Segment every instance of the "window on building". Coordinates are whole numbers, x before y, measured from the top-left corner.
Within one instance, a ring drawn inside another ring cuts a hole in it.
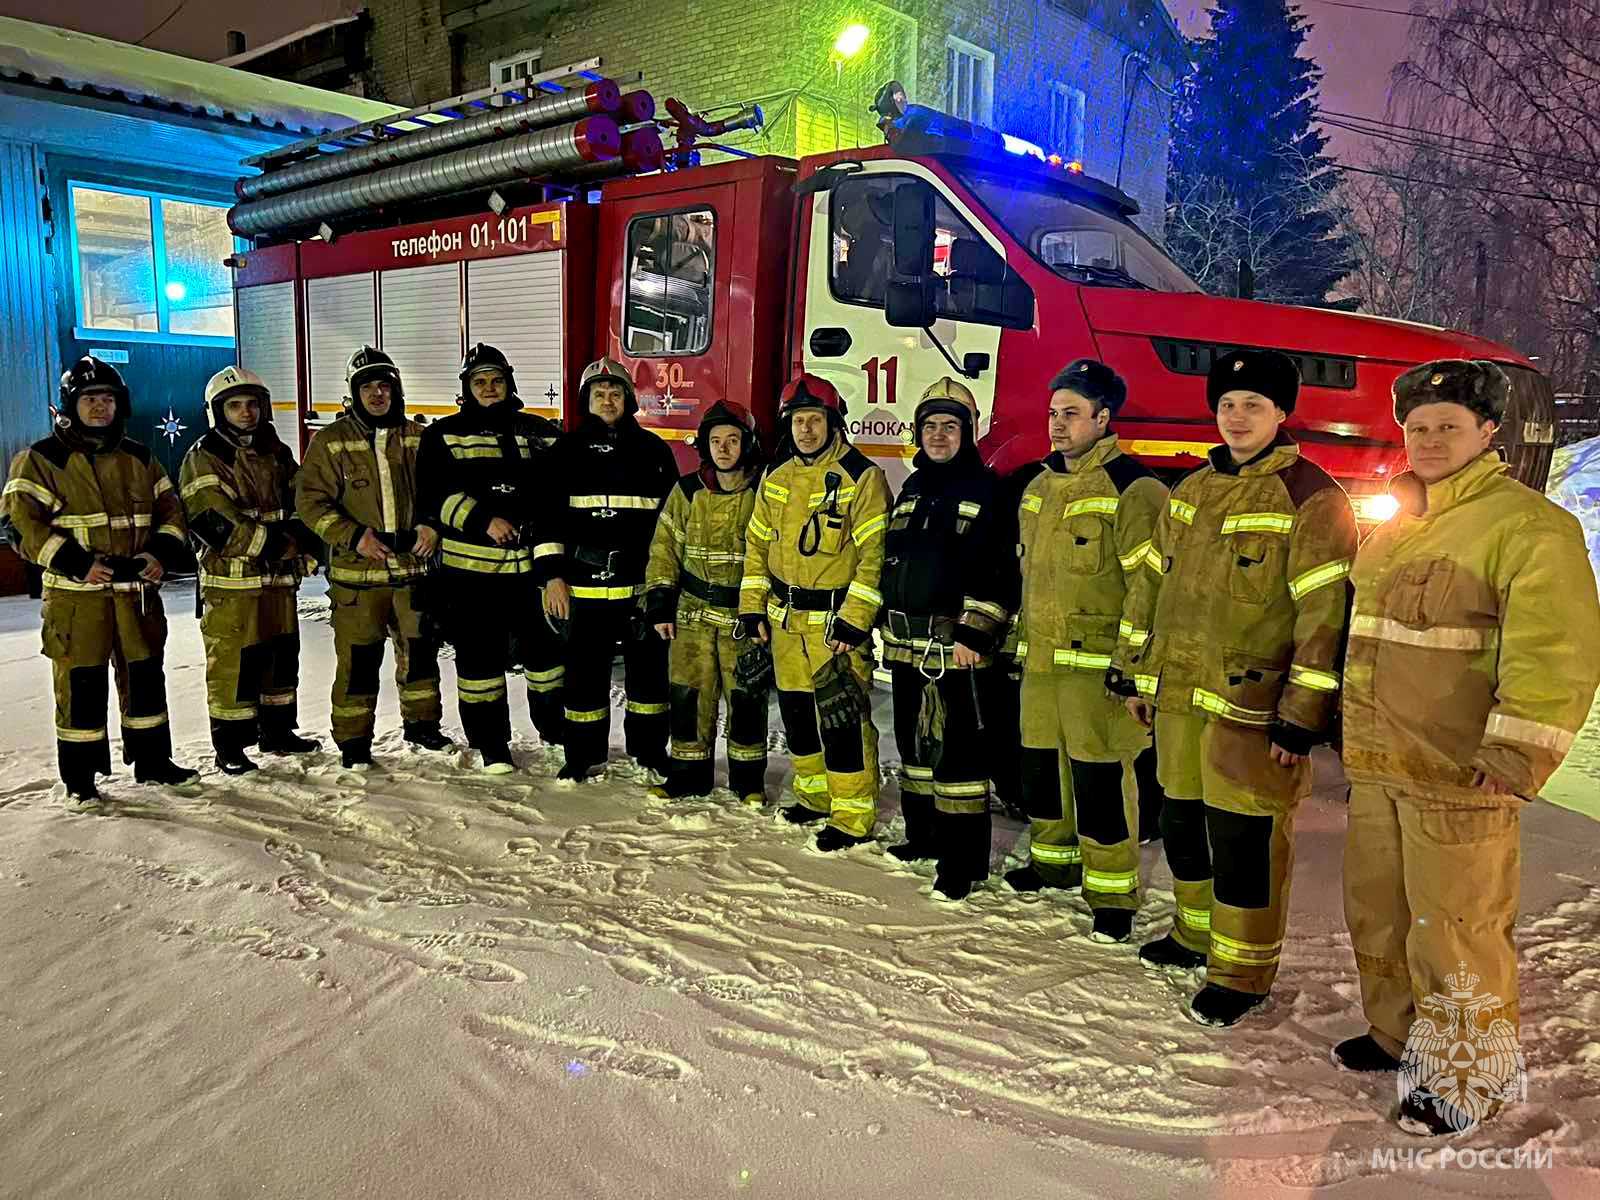
[[[168,197],[160,194],[71,183],[71,218],[76,248],[77,322],[84,329],[186,337],[234,338],[234,312],[230,273],[223,260],[233,252],[236,242],[226,223],[226,205]]]
[[[703,353],[710,343],[715,255],[715,214],[709,207],[637,217],[629,223],[627,243],[628,267],[624,316],[623,347],[628,354],[638,356],[689,355]]]
[[[940,318],[1024,328],[1033,323],[1032,291],[940,192],[934,195],[934,241],[935,309]],[[846,180],[832,189],[830,197],[831,264],[829,281],[836,299],[883,308],[893,269],[893,226],[894,190],[914,180],[905,175],[879,174]]]
[[[493,61],[490,65],[490,87],[501,87],[518,79],[527,78],[540,73],[542,50],[538,48],[519,51],[508,57]]]
[[[1049,152],[1058,154],[1069,161],[1082,161],[1085,153],[1085,122],[1086,96],[1083,90],[1064,84],[1056,83],[1051,85],[1050,100],[1050,140],[1047,148]]]
[[[945,110],[950,114],[979,125],[989,125],[992,116],[994,56],[992,52],[950,35],[947,40]]]

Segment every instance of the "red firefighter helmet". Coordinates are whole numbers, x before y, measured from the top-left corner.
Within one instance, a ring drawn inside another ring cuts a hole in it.
[[[806,408],[820,408],[830,413],[833,418],[841,421],[846,413],[846,404],[833,384],[813,374],[802,372],[789,381],[781,393],[779,407],[780,421],[786,422],[793,412]]]
[[[704,466],[714,466],[710,454],[710,433],[717,425],[731,425],[740,429],[743,436],[740,458],[735,467],[745,468],[758,464],[761,460],[762,449],[758,427],[747,409],[738,403],[727,400],[711,400],[702,405],[697,414],[697,431],[694,442]]]

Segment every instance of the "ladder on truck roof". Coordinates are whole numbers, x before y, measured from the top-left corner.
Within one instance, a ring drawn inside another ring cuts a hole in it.
[[[558,94],[610,77],[619,87],[642,81],[642,71],[602,75],[600,55],[584,60],[355,125],[345,129],[282,146],[241,160],[242,166],[259,168],[263,172],[300,160],[343,151],[416,132],[427,127],[476,116],[492,109],[525,102],[539,93]]]

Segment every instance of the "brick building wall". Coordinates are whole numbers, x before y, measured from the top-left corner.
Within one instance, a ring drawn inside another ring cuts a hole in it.
[[[1083,92],[1081,157],[1089,174],[1115,182],[1120,152],[1122,186],[1142,207],[1141,224],[1159,236],[1164,210],[1171,101],[1130,66],[1127,79],[1134,96],[1123,136],[1123,65],[1132,50],[1147,54],[1149,74],[1163,90],[1173,88],[1179,65],[1176,40],[1158,11],[1096,0],[779,0],[763,5],[741,0],[591,0],[583,5],[559,0],[479,0],[369,0],[373,94],[398,105],[419,104],[488,85],[490,62],[536,47],[546,69],[598,55],[612,71],[638,70],[659,102],[674,95],[699,110],[752,101],[761,103],[769,122],[761,135],[742,135],[741,144],[760,153],[801,154],[879,141],[868,106],[881,82],[899,77],[917,102],[947,108],[947,39],[954,37],[992,56],[990,126],[1065,154],[1070,147],[1051,144],[1051,94],[1056,84]],[[833,61],[830,51],[836,35],[852,22],[866,25],[872,32],[861,54],[845,64]],[[459,22],[464,11],[479,19],[447,30],[446,17]]]

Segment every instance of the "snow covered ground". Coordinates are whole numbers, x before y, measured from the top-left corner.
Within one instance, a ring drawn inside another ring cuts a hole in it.
[[[1552,1153],[1546,1169],[1388,1168],[1384,1152],[1422,1146],[1390,1123],[1393,1082],[1339,1074],[1326,1061],[1330,1044],[1363,1028],[1339,888],[1344,812],[1337,762],[1326,758],[1299,824],[1290,939],[1271,1008],[1230,1032],[1205,1031],[1180,1014],[1197,981],[1142,972],[1130,947],[1090,943],[1088,912],[1076,897],[1011,895],[996,881],[959,907],[933,903],[928,875],[899,868],[877,845],[826,858],[806,849],[810,834],[731,802],[655,802],[622,773],[573,791],[555,788],[550,758],[525,737],[517,775],[493,779],[400,746],[392,694],[380,706],[379,772],[342,772],[335,754],[275,760],[240,782],[208,772],[194,797],[110,781],[110,817],[68,814],[54,778],[48,662],[38,655],[37,603],[17,598],[0,607],[0,1197],[766,1197],[800,1200],[1214,1196],[1592,1196],[1600,1192],[1600,852],[1595,824],[1600,738],[1596,720],[1560,785],[1564,807],[1538,803],[1526,813],[1521,958],[1529,1100],[1456,1147]],[[201,644],[186,596],[169,592],[171,709],[182,760],[208,766]],[[333,656],[326,622],[306,620],[301,727],[325,735]],[[1169,924],[1173,897],[1158,847],[1149,847],[1137,942]],[[1024,836],[1018,823],[996,818],[995,868]],[[895,789],[887,785],[879,842],[891,839]],[[770,791],[787,785],[788,761],[774,755]]]

